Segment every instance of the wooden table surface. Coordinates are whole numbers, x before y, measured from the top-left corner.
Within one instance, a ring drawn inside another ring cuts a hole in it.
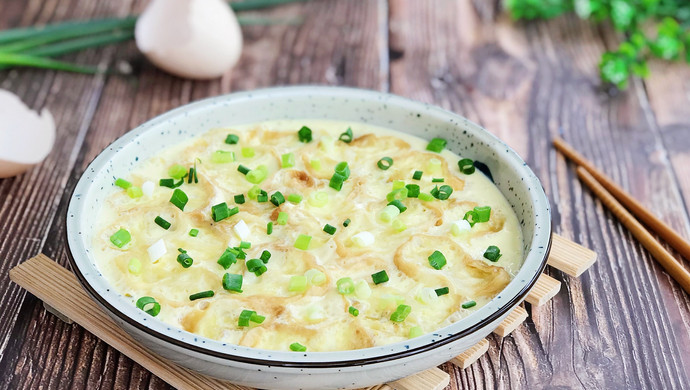
[[[512,23],[496,1],[442,0],[321,0],[260,11],[259,16],[303,16],[302,26],[243,27],[245,47],[239,65],[218,81],[196,82],[168,76],[144,60],[132,43],[91,50],[67,57],[81,63],[113,65],[125,60],[134,68],[131,75],[92,76],[27,69],[0,71],[0,87],[13,91],[34,109],[48,107],[55,117],[58,135],[54,149],[43,164],[18,177],[0,181],[0,388],[119,389],[164,389],[168,385],[76,325],[67,325],[44,311],[39,301],[8,281],[8,269],[41,251],[65,265],[64,221],[68,195],[89,162],[111,141],[144,121],[180,105],[209,96],[276,85],[307,84],[347,85],[389,92],[440,105],[479,123],[516,149],[540,177],[552,203],[555,231],[599,252],[599,261],[579,279],[551,269],[549,274],[564,283],[556,298],[540,308],[526,306],[532,315],[517,331],[504,339],[492,337],[489,353],[465,371],[446,364],[441,367],[452,375],[449,389],[520,388],[575,388],[598,389],[647,388],[677,389],[690,386],[690,296],[680,289],[633,238],[575,179],[573,167],[550,147],[550,138],[559,133],[665,221],[689,238],[690,155],[690,66],[653,63],[650,79],[633,81],[628,91],[613,97],[601,90],[596,66],[603,51],[616,46],[619,39],[610,27],[593,25],[573,17],[534,23]],[[33,0],[0,0],[0,29],[78,18],[118,16],[141,12],[145,1]]]

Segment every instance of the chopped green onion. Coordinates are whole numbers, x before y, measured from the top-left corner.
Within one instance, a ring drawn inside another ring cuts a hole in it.
[[[294,153],[285,153],[287,154],[282,154],[281,159],[281,167],[284,168],[294,167],[295,163],[295,157]]]
[[[226,271],[231,266],[237,262],[237,258],[236,253],[235,253],[230,249],[232,248],[227,248],[220,257],[217,261],[217,263],[223,267]]]
[[[441,169],[442,165],[442,161],[436,158],[432,158],[428,160],[427,164],[427,168],[432,172],[437,172]]]
[[[447,142],[445,139],[441,138],[433,138],[429,143],[426,148],[426,150],[434,152],[439,153],[446,147]]]
[[[247,310],[243,310],[240,315],[238,321],[238,326],[243,327],[249,326],[249,321],[254,322],[260,324],[264,322],[265,318],[264,316],[258,315],[255,311]]]
[[[189,169],[189,173],[187,177],[188,179],[188,184],[190,184],[193,182],[195,175],[195,169],[194,167],[190,167]]]
[[[308,349],[306,347],[299,343],[296,342],[291,344],[290,345],[289,347],[291,351],[300,352],[304,352]]]
[[[119,178],[115,180],[115,185],[121,188],[126,190],[127,189],[132,185],[130,182],[124,179],[120,178]]]
[[[138,198],[143,196],[143,192],[141,188],[136,186],[130,186],[126,191],[129,197],[135,199],[133,198]]]
[[[181,252],[177,257],[177,262],[184,268],[189,268],[193,263],[193,259],[187,253],[184,249],[179,248],[178,250]]]
[[[476,306],[476,302],[472,300],[473,301],[470,301],[466,302],[461,305],[463,309],[467,309]]]
[[[423,201],[431,201],[435,199],[431,194],[423,193],[419,193],[418,198]]]
[[[419,337],[423,335],[423,331],[421,327],[419,326],[415,326],[409,329],[409,338],[414,338]]]
[[[172,203],[181,210],[184,211],[184,208],[188,201],[188,196],[183,191],[179,189],[175,189],[171,197],[170,202]]]
[[[371,295],[371,289],[368,283],[364,280],[358,280],[355,284],[354,293],[357,298],[361,300],[366,299],[368,299]]]
[[[248,192],[248,197],[251,199],[256,200],[258,195],[262,192],[261,188],[257,185],[254,185]]]
[[[444,288],[435,289],[436,295],[439,296],[445,295],[449,293],[449,287],[442,287]]]
[[[312,140],[312,131],[309,127],[303,126],[298,132],[298,137],[300,142],[305,143],[311,142]]]
[[[409,184],[405,187],[408,191],[407,197],[410,198],[416,198],[419,196],[420,192],[420,186],[416,184]]]
[[[390,222],[396,217],[400,214],[400,210],[395,206],[393,205],[387,205],[379,214],[379,219],[382,221],[387,223]]]
[[[229,217],[230,215],[230,211],[226,203],[222,201],[222,203],[212,206],[211,210],[212,212],[212,218],[214,222],[218,222]]]
[[[159,186],[161,186],[171,188],[171,189],[176,187],[174,179],[167,178],[165,179],[160,179],[159,182]]]
[[[388,276],[386,271],[382,270],[371,275],[373,281],[376,285],[389,281],[389,276]]]
[[[168,173],[169,176],[177,180],[181,179],[186,176],[187,170],[187,168],[182,165],[179,164],[175,164],[169,168]]]
[[[344,132],[340,134],[339,139],[339,140],[344,142],[346,143],[350,143],[353,139],[353,133],[350,127],[348,127],[348,129]]]
[[[353,293],[355,290],[355,286],[353,280],[349,277],[345,277],[340,279],[336,282],[336,284],[338,293],[342,294],[344,295]]]
[[[413,179],[416,180],[420,180],[422,178],[423,172],[424,171],[416,170],[413,174]]]
[[[300,234],[297,238],[294,244],[295,248],[303,250],[307,250],[309,246],[312,237],[308,235]]]
[[[431,195],[440,200],[446,200],[449,198],[453,191],[452,187],[451,187],[447,185],[442,185],[441,187],[435,186],[435,188],[430,191]]]
[[[359,314],[359,310],[356,308],[352,306],[351,305],[348,309],[349,314],[350,314],[355,317],[357,317]]]
[[[434,268],[438,270],[442,269],[442,267],[446,265],[446,258],[440,251],[436,250],[428,257],[429,264]]]
[[[323,191],[316,191],[310,195],[308,199],[308,203],[312,206],[317,207],[321,207],[325,206],[328,202],[329,200],[329,196],[327,192]]]
[[[493,262],[497,262],[500,258],[502,255],[499,248],[494,245],[490,245],[487,249],[483,255],[483,257]]]
[[[271,257],[271,253],[267,250],[263,250],[263,251],[259,258],[261,259],[264,264],[268,263]]]
[[[343,223],[343,226],[346,227],[351,223],[351,219],[350,218],[346,219]]]
[[[246,175],[247,180],[253,184],[258,184],[265,180],[268,175],[268,168],[264,165],[259,165],[258,167],[252,170],[248,173]]]
[[[164,229],[167,230],[170,228],[171,224],[171,223],[159,216],[157,216],[154,220],[155,223]]]
[[[268,202],[268,196],[263,190],[257,197],[257,202],[262,203]]]
[[[213,290],[210,290],[206,291],[200,292],[190,295],[188,300],[192,301],[204,298],[209,298],[214,296],[215,294]]]
[[[392,190],[401,189],[405,187],[405,181],[403,180],[395,180],[392,185]]]
[[[271,203],[275,205],[275,206],[279,206],[283,203],[285,202],[285,198],[281,192],[280,191],[276,191],[275,193],[271,195],[270,199]]]
[[[407,229],[407,226],[399,219],[394,219],[392,223],[392,225],[393,229],[397,232],[401,232]]]
[[[305,272],[305,275],[310,283],[314,285],[319,285],[323,284],[326,280],[326,275],[322,272],[317,269],[310,269]]]
[[[246,241],[241,241],[239,247],[243,249],[250,249],[251,247],[251,243]]]
[[[131,258],[128,264],[128,272],[134,275],[139,275],[141,271],[142,265],[140,260],[136,258]]]
[[[287,200],[291,202],[291,203],[298,204],[303,200],[303,196],[299,194],[295,193],[293,193],[288,195]]]
[[[327,224],[323,227],[323,231],[330,235],[331,235],[335,234],[336,230],[337,229],[333,226],[329,224]]]
[[[225,273],[222,278],[222,286],[224,290],[242,293],[243,276],[240,274],[235,274]]]
[[[458,161],[458,166],[460,171],[464,174],[469,175],[474,173],[475,171],[474,161],[470,159],[466,158],[465,158]]]
[[[155,317],[160,313],[161,307],[159,303],[153,297],[147,296],[139,298],[136,302],[136,307],[150,315]],[[146,309],[147,306],[150,309]]]
[[[225,143],[228,144],[237,144],[239,140],[239,138],[237,135],[233,134],[228,134],[225,140]]]
[[[244,194],[234,195],[234,202],[237,204],[244,204],[246,200]]]
[[[330,187],[338,191],[340,191],[346,178],[342,175],[336,172],[337,173],[334,173],[330,180],[329,184],[329,188]]]
[[[261,259],[250,259],[252,260],[248,260],[245,264],[248,270],[248,271],[253,273],[257,276],[259,276],[267,271],[267,267],[266,267]]]
[[[426,305],[432,304],[438,300],[438,296],[434,289],[424,287],[417,292],[415,298],[420,302]]]
[[[233,162],[235,161],[235,155],[233,151],[227,151],[217,150],[212,154],[211,158],[211,162],[221,164]]]
[[[254,157],[255,155],[255,149],[251,147],[242,147],[241,149],[241,153],[243,157],[248,158]]]
[[[122,228],[120,228],[120,229],[110,236],[110,240],[116,247],[121,248],[131,241],[131,234],[126,230]]]
[[[432,183],[441,183],[445,181],[445,179],[443,178],[432,178]]]
[[[267,235],[271,235],[273,231],[273,222],[268,222],[266,231],[267,233]]]
[[[394,322],[403,322],[411,312],[411,307],[407,305],[401,304],[396,309],[390,316],[390,320]]]
[[[229,251],[230,249],[235,256],[236,254],[237,259],[245,259],[246,257],[246,253],[241,249],[243,248],[235,247],[233,248],[229,248]]]
[[[247,175],[251,170],[245,166],[241,164],[239,164],[237,169],[239,172],[245,175]]]
[[[350,169],[347,162],[340,162],[335,166],[334,171],[345,178],[342,180],[346,180],[349,178],[350,174]]]
[[[288,221],[289,215],[285,212],[281,211],[281,213],[280,211],[276,220],[276,223],[280,225],[286,225],[287,221]]]
[[[380,168],[382,170],[388,170],[393,164],[393,159],[390,157],[382,157],[377,163],[378,168]]]
[[[314,170],[320,170],[321,168],[321,163],[320,159],[311,159],[310,162],[310,164]]]
[[[396,199],[402,200],[408,197],[408,191],[406,187],[402,188],[396,189],[386,195],[387,202],[391,202]]]
[[[474,210],[477,214],[477,222],[487,222],[490,220],[491,208],[490,206],[476,206],[478,207],[474,207]]]
[[[307,286],[307,277],[302,275],[295,275],[290,278],[289,286],[288,287],[288,291],[298,292],[302,292],[306,290]]]
[[[250,321],[255,323],[260,324],[264,322],[266,317],[264,316],[259,315],[256,313],[255,313],[251,315],[250,320]]]
[[[199,230],[195,228],[194,228],[189,231],[189,236],[193,237],[197,237],[197,236],[199,232]]]
[[[397,199],[388,203],[388,205],[392,205],[398,208],[400,212],[401,213],[408,209],[407,208],[399,199]],[[409,196],[409,190],[408,192],[408,198]]]

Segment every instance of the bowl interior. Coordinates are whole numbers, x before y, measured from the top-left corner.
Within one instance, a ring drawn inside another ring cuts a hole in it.
[[[67,216],[68,245],[78,276],[99,302],[116,315],[153,333],[219,356],[242,356],[275,361],[313,362],[359,360],[373,357],[390,356],[460,336],[465,332],[481,325],[518,303],[544,267],[551,231],[549,204],[540,183],[534,174],[513,150],[479,126],[462,117],[434,106],[391,95],[357,89],[307,86],[277,88],[232,94],[204,100],[175,109],[140,126],[121,137],[102,152],[89,166],[77,185],[71,199]],[[133,167],[162,149],[214,128],[276,119],[326,119],[366,123],[389,128],[425,138],[442,137],[448,140],[448,148],[461,155],[482,162],[490,172],[494,182],[512,206],[518,217],[523,231],[525,259],[522,267],[512,282],[492,301],[461,321],[430,334],[400,343],[354,351],[295,354],[289,352],[269,351],[231,345],[208,339],[171,327],[135,308],[128,299],[113,291],[100,273],[90,252],[93,228],[102,202],[113,190],[115,178],[126,176]]]

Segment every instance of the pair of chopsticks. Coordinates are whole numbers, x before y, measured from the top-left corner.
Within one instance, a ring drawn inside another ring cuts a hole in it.
[[[577,173],[580,179],[620,221],[632,234],[652,255],[673,279],[677,281],[686,292],[690,294],[690,272],[684,268],[682,264],[667,251],[661,244],[635,217],[642,221],[653,231],[681,254],[685,259],[690,260],[690,243],[669,226],[658,218],[602,172],[569,145],[561,137],[556,137],[553,142],[555,148],[569,159],[578,164]]]

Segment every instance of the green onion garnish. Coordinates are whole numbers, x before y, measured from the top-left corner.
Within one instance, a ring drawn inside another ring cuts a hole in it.
[[[268,222],[266,231],[267,233],[267,235],[271,235],[273,231],[273,222]]]
[[[243,310],[240,315],[238,322],[238,326],[245,327],[249,326],[249,321],[254,322],[260,324],[265,320],[265,317],[258,315],[255,311],[247,310]]]
[[[127,188],[126,192],[130,198],[138,198],[143,196],[143,192],[141,188],[136,186],[132,186],[128,188]]]
[[[394,219],[392,223],[392,225],[393,229],[397,232],[401,232],[407,229],[407,226],[399,219]]]
[[[241,153],[243,157],[248,158],[254,157],[255,155],[255,149],[251,147],[242,147],[241,149]]]
[[[247,175],[251,170],[245,166],[241,164],[239,164],[237,169],[239,172],[245,175]]]
[[[432,196],[440,200],[446,200],[449,198],[453,191],[452,187],[445,185],[439,186],[441,187],[436,186],[430,192]]]
[[[445,295],[449,293],[449,287],[441,287],[443,288],[435,289],[435,291],[437,296],[440,296]]]
[[[336,232],[336,228],[333,226],[329,224],[327,224],[323,227],[323,231],[330,235],[332,235]]]
[[[398,199],[396,199],[388,203],[388,205],[392,205],[398,208],[400,212],[401,213],[407,210],[407,207]],[[409,196],[409,190],[408,192],[408,198]]]
[[[237,135],[233,134],[228,134],[225,140],[225,143],[228,144],[237,144],[239,140],[239,138]]]
[[[150,315],[155,317],[160,313],[161,307],[159,303],[153,297],[147,296],[139,298],[136,302],[136,307]],[[150,307],[147,310],[146,307]]]
[[[275,206],[279,206],[283,203],[285,202],[285,198],[281,192],[280,191],[276,191],[275,193],[271,195],[270,199],[271,203],[275,205]]]
[[[330,180],[329,184],[329,188],[330,187],[338,191],[340,191],[342,188],[345,178],[344,176],[336,172],[337,173],[334,173]]]
[[[120,229],[110,236],[110,240],[116,247],[121,248],[131,241],[131,234],[126,230],[122,228],[120,228]]]
[[[348,309],[348,311],[352,316],[357,317],[359,314],[359,310],[356,308],[352,306],[351,305]]]
[[[476,306],[476,302],[472,300],[473,301],[470,301],[466,302],[461,305],[463,309],[467,309]]]
[[[378,168],[380,168],[382,170],[388,170],[393,164],[393,159],[390,157],[382,157],[377,163]]]
[[[475,170],[474,161],[470,159],[466,158],[465,158],[458,161],[458,166],[460,171],[464,174],[469,175],[475,172]]]
[[[171,188],[171,189],[176,187],[174,179],[167,178],[165,179],[160,179],[159,182],[159,186],[161,186]]]
[[[490,245],[487,249],[484,254],[483,257],[493,262],[497,262],[500,258],[502,255],[499,248],[494,245]]]
[[[164,229],[167,230],[170,228],[171,224],[171,223],[159,216],[157,216],[154,220],[155,223]]]
[[[230,215],[230,211],[226,203],[222,201],[222,203],[212,206],[211,210],[212,212],[212,218],[214,222],[218,222],[229,217]]]
[[[353,293],[355,289],[355,286],[353,280],[349,277],[345,277],[338,280],[337,279],[336,285],[338,293],[342,294],[344,295]]]
[[[264,193],[266,192],[262,190],[262,191],[257,197],[257,202],[262,203],[268,202],[268,198],[269,200],[267,193]]]
[[[254,185],[248,192],[248,197],[251,199],[256,200],[258,195],[262,192],[261,188],[257,185]]]
[[[188,178],[188,182],[186,183],[190,184],[193,182],[195,174],[195,169],[194,167],[190,167],[189,169],[189,173],[187,177]]]
[[[298,204],[303,200],[303,196],[299,194],[295,193],[293,193],[288,195],[287,200],[291,202],[291,203]]]
[[[189,236],[193,237],[197,237],[197,236],[199,232],[199,230],[195,228],[194,228],[189,231]]]
[[[290,345],[289,347],[291,351],[300,352],[305,352],[307,349],[307,347],[299,343],[296,342],[291,344]]]
[[[320,170],[321,168],[321,163],[320,159],[311,159],[310,162],[310,164],[314,170]]]
[[[419,196],[420,192],[420,186],[416,184],[409,184],[405,187],[408,191],[407,197],[410,198],[416,198]]]
[[[281,211],[281,213],[280,211],[276,220],[276,223],[280,225],[286,225],[289,215],[285,212]]]
[[[309,127],[303,126],[298,132],[298,137],[300,142],[307,143],[312,141],[312,131]]]
[[[294,153],[285,153],[287,154],[282,154],[281,159],[281,167],[284,168],[294,167],[295,163],[295,157]]]
[[[346,219],[343,223],[343,226],[346,227],[351,223],[351,219],[350,218]]]
[[[124,179],[120,178],[119,178],[115,180],[115,185],[121,188],[126,190],[127,189],[132,185],[130,182]]]
[[[423,335],[423,331],[421,327],[419,326],[415,326],[409,329],[409,338],[415,338]]]
[[[193,301],[198,299],[214,297],[215,294],[213,290],[210,290],[206,291],[200,292],[190,295],[188,300]]]
[[[243,280],[243,276],[240,274],[235,274],[225,273],[222,278],[222,286],[225,290],[230,291],[241,293],[243,292],[242,288]]]
[[[289,286],[288,287],[288,291],[298,292],[302,292],[306,290],[307,286],[307,277],[302,275],[295,275],[290,278]]]
[[[177,257],[177,262],[184,268],[189,268],[193,263],[193,259],[187,254],[186,250],[182,249],[183,248],[178,248],[178,251],[180,251],[180,253]]]
[[[271,253],[267,250],[263,250],[263,251],[259,258],[261,259],[264,264],[268,263],[270,258],[271,258]]]
[[[257,276],[259,276],[267,271],[267,267],[266,267],[261,259],[251,259],[246,262],[246,266],[248,270],[248,271],[253,273]]]
[[[176,165],[171,166],[168,171],[168,175],[174,179],[178,180],[186,176],[187,170],[187,168],[182,165],[178,164],[174,164]]]
[[[432,182],[435,183],[441,183],[445,181],[445,179],[443,178],[432,178]]]
[[[376,285],[389,281],[389,277],[384,269],[371,275],[373,281]]]
[[[217,150],[212,154],[211,158],[211,162],[221,164],[233,162],[235,161],[235,155],[233,151],[227,151]]]
[[[349,143],[352,141],[353,137],[353,133],[350,127],[348,127],[348,129],[344,132],[340,134],[339,139],[341,141],[346,142],[344,143]]]
[[[490,206],[476,206],[478,207],[474,207],[474,210],[477,214],[477,222],[487,222],[490,220],[491,208]]]
[[[241,241],[239,247],[243,249],[250,249],[251,247],[251,243],[246,241]]]
[[[435,199],[431,194],[423,193],[418,193],[420,194],[416,197],[419,199],[423,201],[431,201]]]
[[[253,184],[258,184],[265,180],[268,175],[268,168],[264,165],[260,165],[246,174],[247,181]]]
[[[307,250],[309,246],[312,237],[308,235],[300,234],[297,238],[294,244],[295,248],[303,250]]]
[[[390,316],[390,320],[394,322],[403,322],[411,312],[411,307],[407,305],[401,304],[396,309]]]
[[[142,265],[140,260],[136,258],[131,258],[129,262],[128,263],[128,272],[134,275],[139,275],[141,271]]]
[[[392,185],[392,190],[401,189],[405,187],[405,181],[403,180],[395,180]]]
[[[322,272],[317,269],[310,269],[305,272],[305,275],[310,283],[314,285],[319,285],[323,284],[326,280],[326,275]]]
[[[447,142],[445,139],[441,138],[433,138],[429,143],[426,148],[426,150],[434,152],[439,153],[446,147]]]
[[[392,205],[387,205],[379,214],[379,219],[384,222],[390,222],[396,217],[400,214],[400,211],[396,206]]]
[[[234,202],[237,204],[244,204],[246,200],[244,194],[234,195]]]
[[[440,251],[436,250],[428,257],[429,264],[434,268],[438,270],[442,269],[442,267],[446,265],[446,258]]]
[[[413,175],[413,179],[416,180],[420,180],[422,178],[423,172],[424,171],[416,170]]]
[[[220,257],[217,261],[217,263],[223,267],[226,270],[231,266],[237,262],[237,258],[236,253],[235,253],[230,249],[232,248],[227,248]]]
[[[408,189],[405,187],[401,188],[399,188],[392,191],[386,195],[387,202],[391,202],[396,199],[402,200],[408,197]]]
[[[346,180],[349,178],[350,174],[350,169],[347,162],[340,162],[335,166],[334,171],[345,178],[342,180]]]
[[[181,210],[184,211],[184,208],[188,201],[188,196],[183,191],[179,189],[175,189],[171,197],[170,202],[172,203]]]

